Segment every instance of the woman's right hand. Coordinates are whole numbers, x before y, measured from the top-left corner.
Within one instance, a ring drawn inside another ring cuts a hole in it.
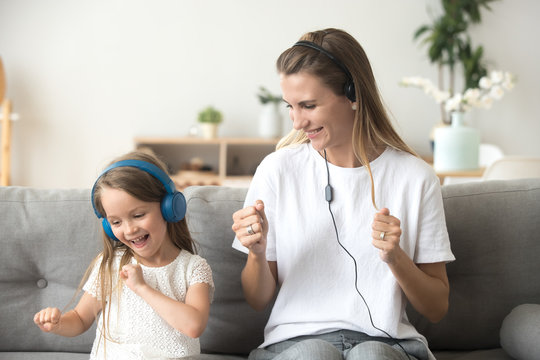
[[[59,326],[61,315],[61,311],[57,308],[53,308],[49,307],[42,310],[35,314],[34,319],[34,323],[44,332],[53,332]]]
[[[233,214],[233,223],[232,228],[241,244],[247,248],[254,254],[265,254],[266,250],[266,241],[268,230],[268,222],[264,210],[264,204],[261,200],[257,200],[254,206],[249,206],[239,210]],[[253,234],[249,234],[248,229],[252,230]]]

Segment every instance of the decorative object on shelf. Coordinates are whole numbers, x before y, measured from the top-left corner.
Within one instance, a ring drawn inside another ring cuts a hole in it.
[[[191,126],[188,131],[188,136],[193,137],[198,137],[199,135],[199,126],[198,126],[195,124]]]
[[[441,127],[434,130],[434,150],[433,165],[436,172],[471,170],[475,170],[479,168],[479,154],[480,136],[478,130],[464,125],[464,112],[460,111],[454,111],[450,113],[452,121],[451,126]]]
[[[264,87],[261,86],[258,94],[257,95],[263,107],[259,117],[259,135],[264,138],[276,138],[282,136],[282,116],[278,105],[283,101],[280,95],[274,95]]]
[[[439,89],[428,79],[419,77],[406,77],[402,79],[401,85],[406,86],[417,87],[423,90],[427,95],[432,97],[437,103],[442,105],[445,112],[450,114],[455,111],[464,113],[475,107],[477,108],[490,109],[495,100],[499,100],[504,96],[505,92],[513,89],[515,82],[515,76],[509,72],[497,71],[492,71],[489,76],[485,76],[480,79],[478,87],[466,89],[463,93],[454,93],[451,97],[450,92]],[[440,121],[437,125],[434,126],[430,135],[432,150],[434,145],[434,134],[437,129],[446,127],[449,124],[444,121]]]
[[[223,118],[222,113],[218,110],[211,106],[206,107],[206,108],[199,112],[198,117],[198,121],[201,125],[202,133],[203,138],[210,139],[217,138],[218,126],[222,122]]]

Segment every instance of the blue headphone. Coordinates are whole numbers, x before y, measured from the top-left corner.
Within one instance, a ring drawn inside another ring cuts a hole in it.
[[[161,201],[160,206],[163,218],[168,222],[178,222],[183,219],[186,213],[186,201],[184,196],[181,192],[177,191],[173,181],[165,172],[155,165],[145,161],[137,160],[124,160],[114,163],[109,166],[101,173],[92,187],[91,198],[93,208],[97,217],[102,220],[102,225],[105,232],[111,239],[118,241],[112,230],[111,226],[107,219],[97,210],[94,201],[94,193],[97,182],[102,176],[112,169],[120,167],[133,167],[145,171],[160,181],[164,186],[167,192]]]

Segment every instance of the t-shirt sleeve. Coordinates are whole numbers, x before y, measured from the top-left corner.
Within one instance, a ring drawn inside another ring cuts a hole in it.
[[[209,265],[205,259],[199,256],[193,256],[188,269],[188,286],[199,283],[205,283],[210,286],[209,297],[210,302],[212,302],[214,297],[214,293],[215,289],[213,280],[212,271]]]
[[[436,177],[435,179],[426,185],[426,190],[423,195],[420,207],[418,235],[418,246],[413,259],[415,263],[449,262],[455,260],[455,258],[451,250],[444,211],[441,187]]]

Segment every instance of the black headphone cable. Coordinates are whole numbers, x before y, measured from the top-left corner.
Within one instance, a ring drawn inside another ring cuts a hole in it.
[[[327,184],[325,188],[325,197],[328,203],[328,207],[332,220],[336,235],[336,238],[339,245],[347,254],[353,261],[354,265],[355,273],[355,288],[357,292],[361,298],[366,307],[372,327],[379,331],[383,333],[389,338],[395,342],[406,354],[408,359],[411,360],[410,356],[397,339],[396,339],[384,330],[374,325],[374,324],[371,312],[366,300],[359,290],[358,285],[358,267],[357,262],[355,258],[345,246],[341,243],[334,215],[331,208],[332,195],[333,189],[330,184],[329,177],[329,170],[326,152],[326,149],[324,149],[324,157],[326,166],[327,174]]]

